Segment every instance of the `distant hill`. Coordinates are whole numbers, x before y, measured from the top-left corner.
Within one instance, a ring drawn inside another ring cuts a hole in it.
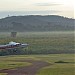
[[[74,29],[74,23],[75,19],[67,18],[61,16],[53,15],[43,16],[37,15],[39,16],[35,15],[37,16],[29,15],[31,16],[17,16],[5,17],[7,18],[0,19],[0,30],[1,32],[6,31],[73,31]]]

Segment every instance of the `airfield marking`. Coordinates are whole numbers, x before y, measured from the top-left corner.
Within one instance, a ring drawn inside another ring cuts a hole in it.
[[[38,71],[38,70],[42,68],[50,65],[51,64],[43,61],[39,61],[27,60],[16,60],[22,62],[27,62],[32,63],[32,65],[24,67],[17,68],[13,70],[11,69],[6,69],[0,70],[0,73],[7,73],[7,75],[35,75]]]

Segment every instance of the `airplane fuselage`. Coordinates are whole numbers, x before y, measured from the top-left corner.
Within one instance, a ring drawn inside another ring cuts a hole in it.
[[[11,44],[10,43],[5,45],[0,45],[0,49],[12,49],[19,48],[23,48],[28,46],[28,44],[21,44],[19,43]]]

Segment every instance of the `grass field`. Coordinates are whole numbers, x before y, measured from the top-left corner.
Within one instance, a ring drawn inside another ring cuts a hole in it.
[[[74,54],[50,54],[48,55],[20,55],[8,56],[4,56],[0,57],[0,69],[12,69],[10,68],[14,69],[18,67],[26,66],[30,65],[30,64],[26,62],[27,63],[21,62],[16,62],[16,60],[23,60],[27,59],[38,60],[44,61],[49,63],[53,65],[50,65],[50,66],[40,69],[36,75],[75,75],[75,65]],[[69,63],[54,63],[58,61],[62,61],[67,62]],[[2,73],[1,75],[3,75]]]
[[[6,73],[0,73],[0,75],[6,75]]]
[[[73,31],[69,32],[68,31],[66,32],[22,32],[24,33],[20,32],[18,33],[16,38],[12,38],[10,37],[10,33],[0,33],[0,44],[5,44],[11,41],[19,42],[24,43],[28,43],[30,46],[26,49],[26,53],[33,54],[35,53],[38,54],[42,53],[40,54],[45,53],[43,54],[47,53],[45,54],[52,53],[74,53],[74,44],[75,46],[74,41],[75,43],[74,36],[74,32]]]
[[[17,62],[7,61],[3,62],[5,61],[0,61],[0,69],[8,69],[6,68],[12,69],[17,67],[21,67],[26,66],[31,64],[27,62]]]
[[[75,43],[74,36],[75,32],[71,31],[73,32],[25,32],[21,33],[23,32],[18,33],[16,38],[12,38],[10,37],[10,33],[1,33],[0,31],[0,44],[6,44],[11,41],[19,42],[24,43],[28,43],[29,45],[30,46],[25,49],[26,54],[42,54],[40,55],[16,55],[12,56],[14,55],[6,56],[0,56],[0,69],[14,69],[18,67],[26,66],[31,65],[31,63],[25,62],[26,63],[22,62],[16,62],[16,60],[22,60],[26,59],[39,60],[47,62],[53,64],[49,66],[44,68],[40,69],[36,75],[75,75],[75,62],[74,57],[75,57],[73,53],[75,52],[75,45],[74,41]],[[59,62],[57,61],[69,62],[67,63],[56,63],[54,62]],[[60,54],[52,54],[52,53],[62,53]],[[0,75],[4,75],[4,73],[0,73]],[[70,53],[68,54],[63,54],[64,53]],[[48,54],[50,55],[46,55],[44,54]],[[49,53],[51,53],[51,54],[49,54]]]
[[[45,59],[47,61],[53,64],[53,65],[42,69],[41,71],[40,69],[40,73],[39,71],[37,75],[74,75],[75,73],[75,66],[74,55],[64,54],[60,54],[62,55],[50,55],[50,57]],[[57,61],[61,61],[70,62],[68,63],[53,63]]]

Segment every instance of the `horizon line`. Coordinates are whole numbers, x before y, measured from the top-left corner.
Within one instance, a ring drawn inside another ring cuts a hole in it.
[[[26,16],[59,16],[64,18],[75,19],[75,16],[74,18],[70,17],[68,17],[61,15],[52,15],[48,14],[50,15],[46,14],[43,15],[39,14],[41,15],[37,14],[39,15],[33,14],[34,15],[30,14],[28,15],[8,15],[5,17],[1,17],[0,19],[2,19],[10,17],[16,17],[23,16],[21,17]]]

